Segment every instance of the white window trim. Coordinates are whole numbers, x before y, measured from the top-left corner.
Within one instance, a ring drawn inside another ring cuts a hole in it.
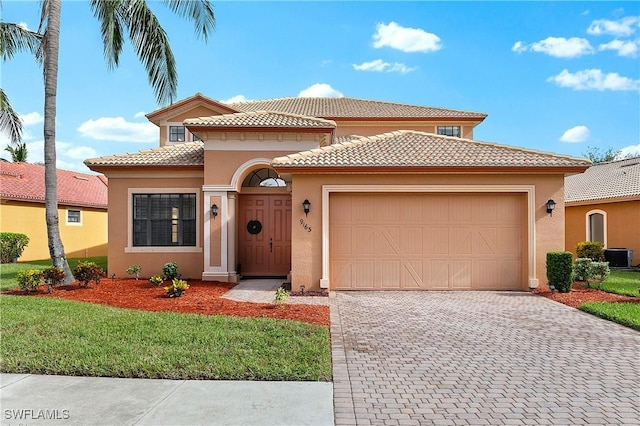
[[[82,226],[83,224],[83,213],[82,209],[78,208],[67,208],[65,214],[65,222],[67,226]],[[69,222],[69,212],[71,211],[78,211],[80,214],[79,222]]]
[[[330,288],[330,255],[329,251],[330,243],[329,226],[330,220],[329,211],[330,194],[336,192],[402,193],[503,193],[507,192],[524,193],[527,197],[527,239],[528,257],[527,261],[528,275],[528,288],[537,288],[539,283],[536,273],[536,243],[535,220],[535,185],[530,185],[323,185],[322,190],[322,277],[320,281],[320,288]]]
[[[201,192],[199,188],[128,188],[127,210],[127,245],[124,249],[124,253],[191,253],[202,252],[202,248],[200,242],[200,228],[201,214],[200,210],[201,200]],[[166,193],[179,194],[192,193],[196,194],[196,246],[168,246],[164,247],[158,246],[149,247],[145,246],[133,246],[133,194],[164,194]]]
[[[603,230],[604,248],[607,248],[608,237],[607,232],[607,227],[608,229],[607,222],[608,220],[606,211],[599,209],[589,210],[585,215],[585,236],[584,241],[590,241],[590,228],[589,217],[593,214],[603,214]]]

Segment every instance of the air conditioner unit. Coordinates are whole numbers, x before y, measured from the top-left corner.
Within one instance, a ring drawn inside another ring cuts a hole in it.
[[[605,260],[609,262],[609,267],[621,267],[626,268],[631,267],[633,256],[633,250],[628,249],[624,248],[612,248],[608,249],[605,249],[604,256],[605,254]]]

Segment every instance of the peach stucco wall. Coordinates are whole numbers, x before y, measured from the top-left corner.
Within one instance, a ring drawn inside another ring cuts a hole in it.
[[[204,179],[205,185],[230,185],[234,174],[240,166],[250,160],[258,158],[272,159],[280,156],[284,156],[293,153],[290,151],[213,151],[205,150],[205,172]],[[255,165],[254,168],[268,167],[268,163],[261,165]],[[243,174],[246,176],[248,170]],[[238,185],[242,184],[241,180]]]
[[[322,273],[322,185],[535,185],[535,222],[536,270],[535,275],[541,287],[547,285],[545,264],[547,252],[564,250],[564,242],[563,175],[556,175],[294,175],[292,197],[293,212],[292,235],[292,285],[294,290],[299,289],[299,285],[304,284],[307,289],[318,289]],[[552,217],[547,214],[545,204],[550,197],[558,203]],[[311,201],[311,210],[306,218],[302,209],[302,202],[306,199]],[[523,290],[527,289],[528,283],[523,282]],[[526,275],[531,275],[528,270]]]
[[[473,139],[473,128],[479,123],[475,122],[434,122],[414,121],[391,121],[387,123],[378,121],[374,122],[360,121],[362,122],[335,120],[337,124],[336,133],[337,136],[355,135],[370,136],[390,132],[397,130],[414,130],[429,133],[437,133],[437,126],[461,126],[462,136],[464,138]]]
[[[566,206],[566,222],[565,226],[566,238],[566,250],[573,252],[576,256],[576,245],[587,239],[587,213],[593,210],[600,210],[606,213],[607,235],[606,248],[625,248],[634,250],[632,265],[640,264],[640,200],[631,200],[612,203],[606,203],[572,206]]]
[[[90,208],[70,207],[59,205],[58,213],[60,234],[65,250],[65,255],[69,258],[80,258],[107,255],[107,210]],[[3,200],[0,206],[0,229],[4,232],[11,232],[22,233],[28,236],[30,241],[19,261],[26,261],[46,259],[50,257],[49,251],[45,217],[45,207],[43,203],[39,203]],[[81,224],[66,224],[67,209],[81,210]]]
[[[201,177],[180,177],[180,173],[173,176],[171,172],[162,172],[163,177],[147,178],[138,178],[132,177],[120,178],[113,175],[109,177],[109,222],[108,273],[110,277],[113,273],[118,277],[126,277],[126,268],[133,264],[139,264],[142,270],[141,277],[149,277],[156,274],[162,274],[162,267],[167,262],[175,261],[183,278],[200,279],[203,271],[203,222],[202,189],[203,181]],[[129,188],[194,188],[196,193],[198,209],[197,214],[199,240],[199,245],[190,252],[172,252],[170,248],[164,248],[164,252],[125,252],[128,244],[128,231],[132,226],[129,222]]]
[[[161,146],[165,145],[168,141],[168,123],[172,123],[172,125],[179,125],[176,123],[182,123],[186,119],[190,118],[205,117],[211,116],[220,114],[211,109],[204,106],[198,106],[188,111],[169,118],[165,121],[161,122],[159,127],[160,141]],[[191,141],[191,137],[187,136],[187,141]],[[185,132],[188,134],[188,130]]]

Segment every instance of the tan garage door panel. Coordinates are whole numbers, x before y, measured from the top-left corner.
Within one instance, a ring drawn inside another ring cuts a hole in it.
[[[525,199],[521,194],[357,194],[335,193],[330,195],[330,224],[331,288],[338,289],[516,289],[523,289],[523,260]]]

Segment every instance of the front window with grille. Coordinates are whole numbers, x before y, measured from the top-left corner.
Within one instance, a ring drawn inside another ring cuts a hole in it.
[[[196,246],[196,194],[133,194],[133,246]]]

